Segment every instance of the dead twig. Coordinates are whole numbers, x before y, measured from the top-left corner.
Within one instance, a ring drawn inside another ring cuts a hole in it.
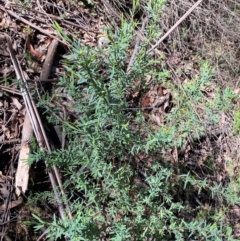
[[[4,7],[0,6],[0,8],[1,10],[6,12],[13,17],[28,25],[42,33],[52,38],[57,40],[63,44],[64,45],[68,47],[72,47],[69,44],[64,41],[61,40],[57,37],[49,33],[45,30],[39,27],[23,18],[17,15],[17,14],[10,10],[5,9]]]
[[[47,55],[44,62],[42,71],[40,75],[40,79],[47,79],[49,76],[51,72],[51,69],[52,65],[55,55],[58,44],[58,40],[54,39],[51,43],[48,49]]]
[[[23,82],[21,88],[22,95],[25,103],[26,108],[28,112],[29,116],[33,129],[36,139],[39,145],[40,149],[45,150],[51,152],[51,149],[47,139],[46,134],[44,129],[38,112],[31,96],[29,93],[28,86],[23,74],[21,68],[15,55],[14,51],[12,47],[10,38],[9,36],[5,34],[8,50],[10,54],[13,65],[16,73],[17,79],[22,81]],[[65,213],[64,206],[60,197],[61,192],[63,196],[66,196],[62,192],[62,187],[60,188],[61,184],[59,174],[55,166],[54,165],[52,170],[47,163],[45,163],[47,167],[50,181],[52,185],[55,197],[58,207],[61,218],[64,219],[65,217]],[[68,217],[72,219],[71,213],[68,213]],[[61,191],[60,193],[59,191],[59,187]]]
[[[136,58],[139,48],[141,38],[137,35],[136,39],[137,38],[135,45],[134,50],[129,62],[127,69],[127,73],[130,74],[131,72],[131,67],[133,64]],[[142,22],[142,24],[140,32],[142,33],[148,21],[148,17],[145,17]]]
[[[193,11],[203,0],[198,0],[182,17],[171,27],[163,37],[158,40],[156,44],[151,47],[147,52],[148,54],[154,50],[161,42],[165,39],[180,25]]]
[[[8,140],[0,141],[0,145],[3,144],[17,143],[20,142],[20,139],[10,139],[12,140]]]
[[[22,95],[20,91],[9,87],[0,85],[1,90],[14,94],[18,95]]]

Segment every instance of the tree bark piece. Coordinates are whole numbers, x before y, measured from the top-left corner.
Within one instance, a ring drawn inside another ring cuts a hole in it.
[[[30,167],[27,162],[31,149],[29,143],[33,135],[33,131],[31,122],[30,121],[29,114],[26,112],[22,133],[22,140],[17,170],[15,183],[16,191],[15,191],[17,196],[20,196],[21,192],[21,190],[24,194],[28,187],[29,175],[29,171]]]
[[[53,63],[56,51],[59,41],[55,39],[53,39],[48,49],[47,55],[43,65],[43,67],[40,77],[40,79],[48,79],[49,76],[51,72],[52,63]]]

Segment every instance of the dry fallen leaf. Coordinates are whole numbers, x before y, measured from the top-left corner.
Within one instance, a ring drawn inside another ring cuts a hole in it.
[[[13,97],[12,96],[12,101],[14,105],[15,105],[18,110],[20,110],[22,108],[22,104],[19,102],[17,98]]]
[[[30,39],[28,35],[26,39],[26,44],[27,48],[33,56],[40,60],[41,60],[42,56],[42,54],[38,51],[34,49],[30,42]]]
[[[146,113],[145,117],[150,119],[151,121],[159,126],[160,124],[164,122],[166,115],[166,111],[169,109],[171,96],[170,90],[165,88],[164,87],[159,85],[155,85],[144,95],[141,101],[141,104],[142,108],[146,108],[147,113]]]

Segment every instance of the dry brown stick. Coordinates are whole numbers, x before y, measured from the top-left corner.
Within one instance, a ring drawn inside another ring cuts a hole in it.
[[[47,228],[38,238],[36,241],[41,241],[39,240],[43,239],[44,236],[48,233],[50,228]]]
[[[58,44],[58,40],[54,39],[49,46],[47,54],[44,62],[42,71],[40,75],[40,79],[47,79],[49,76],[51,72],[51,69],[52,65],[56,52],[56,51]]]
[[[140,42],[141,39],[139,35],[137,35],[137,39],[135,45],[134,50],[129,62],[127,69],[127,73],[130,74],[131,72],[131,67],[133,64],[136,58],[136,54],[137,55]],[[145,17],[142,22],[142,24],[140,32],[144,32],[142,31],[144,30],[146,23],[147,25],[148,17]]]
[[[20,139],[12,139],[8,140],[0,141],[0,145],[3,144],[16,143],[20,142]]]
[[[28,79],[25,81],[30,82],[34,82],[32,83],[38,82],[53,83],[59,82],[59,79]]]
[[[5,9],[4,7],[0,6],[0,9],[6,12],[12,16],[13,17],[28,25],[42,33],[52,38],[57,40],[63,44],[64,45],[68,47],[72,47],[69,44],[61,40],[55,36],[51,34],[50,34],[45,30],[39,27],[23,18],[17,15],[17,14],[10,10]]]
[[[163,40],[167,37],[182,23],[192,12],[203,0],[198,0],[182,17],[171,27],[163,37],[158,40],[160,41],[156,41],[158,42],[150,48],[147,53],[149,53],[153,51]]]
[[[18,95],[22,95],[20,91],[18,90],[14,90],[16,89],[5,86],[0,85],[1,90],[14,94]]]
[[[83,30],[83,31],[95,33],[102,33],[102,32],[95,30],[93,30],[89,28],[84,27],[80,24],[78,23],[74,23],[70,21],[64,19],[60,17],[50,14],[48,14],[49,17],[54,19],[57,20],[61,21],[62,23],[74,26],[79,28]],[[36,12],[40,14],[44,14],[43,13],[36,10],[33,10]]]

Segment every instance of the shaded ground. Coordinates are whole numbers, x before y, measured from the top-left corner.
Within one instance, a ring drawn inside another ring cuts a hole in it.
[[[81,43],[93,47],[102,46],[105,36],[103,29],[111,26],[115,27],[119,26],[121,13],[127,14],[132,5],[127,1],[108,1],[102,0],[95,3],[65,1],[47,2],[43,1],[21,2],[1,1],[0,16],[1,37],[4,33],[9,35],[14,49],[20,62],[30,86],[30,91],[35,92],[37,97],[39,90],[49,91],[52,87],[57,88],[56,83],[65,70],[61,62],[64,54],[68,53],[71,47],[63,38],[56,35],[56,29],[60,30],[60,25],[64,35],[72,39],[81,39]],[[221,89],[229,86],[238,96],[240,89],[240,64],[239,60],[240,52],[240,4],[236,1],[216,1],[206,1],[196,8],[192,14],[156,48],[159,53],[154,53],[154,57],[160,53],[163,59],[161,68],[169,70],[172,83],[178,88],[192,79],[198,73],[202,60],[207,60],[214,69],[214,81],[211,86],[203,91],[209,99],[217,88]],[[1,226],[1,240],[13,240],[13,236],[20,240],[36,240],[40,234],[33,234],[33,230],[28,228],[23,221],[33,220],[30,213],[34,213],[43,219],[51,220],[51,213],[58,213],[57,208],[54,204],[46,204],[46,208],[29,205],[25,206],[28,193],[21,199],[16,196],[14,190],[14,179],[17,166],[26,108],[17,84],[15,71],[5,41],[1,41],[0,52],[0,151],[1,219],[4,225]],[[207,129],[197,141],[191,136],[181,149],[175,148],[166,153],[166,158],[172,163],[178,163],[186,169],[200,177],[207,177],[214,183],[227,183],[233,171],[237,178],[240,158],[238,137],[233,133],[233,112],[239,108],[239,101],[237,97],[232,111],[222,113],[222,117],[217,125],[207,127]],[[156,107],[159,103],[151,99],[152,95],[163,97],[165,105],[161,112],[152,112],[147,113],[154,127],[163,122],[166,115],[171,109],[171,93],[167,86],[152,86],[148,92],[142,97],[141,102],[142,107]],[[164,33],[170,29],[193,4],[192,1],[174,1],[167,1],[159,28]],[[30,168],[30,177],[29,190],[33,192],[51,190],[51,186],[45,173],[45,166],[43,162]],[[49,77],[42,78],[47,54],[53,36],[59,40],[55,57],[50,64],[52,68]],[[239,238],[239,206],[233,206],[230,217],[235,226],[235,235]],[[52,126],[46,126],[48,132],[57,148],[63,144],[57,138],[57,134],[52,134]],[[66,107],[73,118],[77,116],[71,112],[71,102],[62,100],[58,103],[53,101],[54,106],[58,104]],[[202,196],[200,200],[196,199],[192,201],[201,205],[208,205],[206,197]],[[136,20],[140,22],[141,16],[144,12],[144,7],[140,7]],[[214,173],[211,173],[208,160],[213,159]],[[146,157],[137,157],[139,163],[146,159]],[[226,164],[231,159],[232,169]],[[33,139],[31,144],[33,148],[36,144]],[[135,99],[134,93],[129,98]]]

